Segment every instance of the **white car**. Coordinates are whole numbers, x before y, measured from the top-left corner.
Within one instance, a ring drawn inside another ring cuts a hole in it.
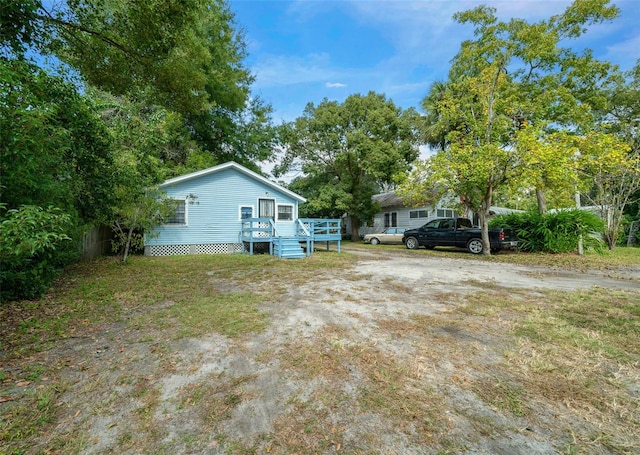
[[[364,236],[364,242],[369,243],[375,245],[382,243],[391,244],[402,244],[403,235],[406,228],[388,227],[381,233],[368,234]]]

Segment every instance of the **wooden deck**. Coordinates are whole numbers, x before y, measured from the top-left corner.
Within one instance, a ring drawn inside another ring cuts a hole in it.
[[[281,235],[278,231],[276,223],[271,218],[251,218],[242,222],[242,230],[240,234],[240,239],[248,249],[249,254],[253,255],[256,250],[268,243],[269,254],[284,258],[297,258],[311,255],[315,248],[316,242],[326,242],[326,247],[329,251],[331,242],[337,242],[337,251],[341,252],[341,219],[322,219],[304,218],[295,220],[295,235]],[[305,246],[304,253],[301,245]]]

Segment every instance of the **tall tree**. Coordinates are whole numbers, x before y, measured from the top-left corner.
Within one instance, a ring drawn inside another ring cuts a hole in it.
[[[0,59],[0,225],[0,244],[0,298],[36,297],[45,290],[62,266],[77,258],[79,252],[78,243],[85,224],[92,222],[110,210],[114,177],[110,138],[107,130],[96,114],[93,104],[73,86],[61,78],[52,76],[23,59]]]
[[[485,255],[490,252],[487,220],[494,193],[509,180],[518,178],[524,169],[523,157],[519,153],[518,134],[526,125],[580,128],[588,129],[592,122],[591,106],[604,101],[597,89],[608,77],[612,66],[594,60],[589,50],[579,54],[560,46],[561,41],[579,37],[589,25],[615,17],[619,11],[605,0],[576,0],[563,14],[532,24],[519,19],[499,23],[492,8],[483,6],[453,15],[456,22],[474,24],[476,39],[463,42],[460,50],[453,60],[447,82],[434,84],[422,105],[427,111],[429,142],[439,148],[439,152],[426,163],[421,164],[413,177],[418,178],[426,173],[429,177],[424,185],[409,185],[412,191],[422,188],[420,193],[431,195],[433,187],[446,188],[458,195],[465,208],[477,213],[482,227]],[[529,152],[536,151],[529,142]],[[543,189],[542,182],[538,182],[537,189]]]
[[[307,197],[309,206],[315,214],[339,216],[346,212],[351,218],[352,238],[358,238],[360,223],[371,219],[376,210],[371,198],[380,189],[381,185],[393,182],[396,175],[405,172],[411,163],[418,155],[419,136],[417,130],[418,115],[414,109],[402,110],[383,95],[370,92],[365,96],[352,94],[342,104],[326,99],[317,106],[308,104],[302,117],[283,127],[281,139],[285,152],[284,158],[274,171],[277,176],[297,167],[304,175],[292,184]]]
[[[91,101],[77,92],[74,86],[59,77],[55,77],[25,61],[0,59],[0,174],[2,178],[0,186],[0,201],[9,209],[15,209],[24,204],[46,207],[51,206],[58,207],[76,219],[87,221],[93,220],[110,205],[111,186],[113,181],[111,145],[108,132],[96,113]]]
[[[124,95],[135,101],[159,106],[178,113],[202,148],[215,156],[214,160],[233,159],[248,165],[271,156],[274,133],[271,126],[270,107],[258,99],[250,97],[250,88],[254,78],[244,64],[246,49],[243,33],[236,27],[233,15],[226,0],[187,0],[176,2],[161,0],[68,0],[54,3],[30,0],[21,5],[11,5],[0,9],[0,35],[3,39],[0,49],[6,55],[23,56],[26,48],[34,48],[42,53],[55,55],[79,74],[85,83],[119,96]]]
[[[233,16],[224,0],[186,0],[178,2],[168,2],[164,0],[68,0],[47,5],[40,3],[37,10],[37,21],[52,30],[51,39],[39,43],[42,51],[54,53],[78,71],[89,84],[117,95],[133,95],[137,99],[143,98],[185,115],[192,114],[218,106],[240,110],[244,105],[253,78],[241,63],[246,54],[242,35],[234,29]]]

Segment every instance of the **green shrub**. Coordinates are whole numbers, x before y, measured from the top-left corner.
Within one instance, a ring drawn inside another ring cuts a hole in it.
[[[604,222],[595,214],[583,210],[575,209],[543,214],[537,211],[532,211],[498,216],[490,221],[490,227],[508,227],[514,230],[518,238],[521,250],[529,252],[538,252],[559,253],[576,251],[581,237],[582,237],[584,249],[592,249],[599,252],[603,250],[604,246],[601,234],[604,229]]]
[[[24,298],[36,298],[46,291],[62,266],[64,261],[69,258],[69,254],[60,254],[59,248],[71,240],[66,233],[71,226],[70,216],[59,209],[50,207],[46,209],[31,205],[24,205],[17,209],[7,210],[0,223],[0,301]]]

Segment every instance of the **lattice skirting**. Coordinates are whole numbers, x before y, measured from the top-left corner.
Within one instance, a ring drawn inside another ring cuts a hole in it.
[[[227,244],[207,244],[185,245],[150,245],[145,247],[145,255],[151,256],[191,255],[194,254],[225,254],[244,253],[246,250],[242,243],[229,243]]]

